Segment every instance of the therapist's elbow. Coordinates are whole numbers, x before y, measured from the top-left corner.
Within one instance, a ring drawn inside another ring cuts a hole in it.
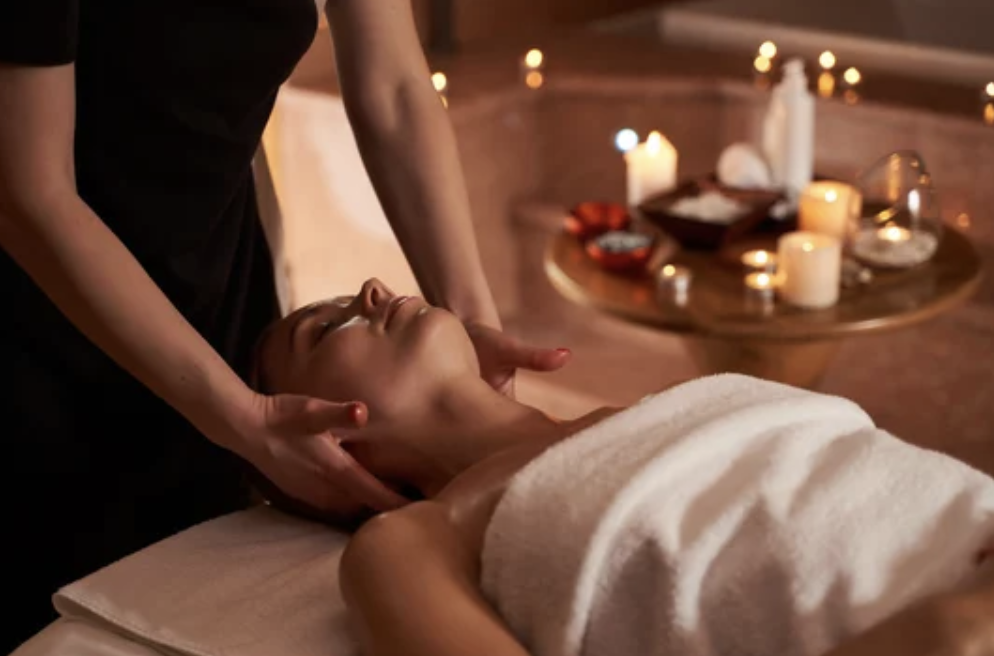
[[[35,227],[46,218],[60,214],[63,209],[80,202],[74,184],[52,177],[41,180],[26,176],[0,174],[0,244],[27,229]]]
[[[429,81],[416,76],[394,81],[378,83],[372,82],[345,91],[343,99],[349,120],[358,141],[387,139],[394,137],[410,136],[411,132],[422,132],[443,124],[447,119],[444,107]]]

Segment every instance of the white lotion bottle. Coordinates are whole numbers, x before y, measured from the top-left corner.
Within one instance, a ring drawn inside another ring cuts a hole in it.
[[[773,90],[763,129],[763,150],[770,166],[774,185],[785,191],[789,199],[796,200],[813,179],[814,174],[815,126],[815,102],[813,94],[808,90],[808,82],[804,69],[804,62],[800,59],[792,59],[785,64],[783,79]]]

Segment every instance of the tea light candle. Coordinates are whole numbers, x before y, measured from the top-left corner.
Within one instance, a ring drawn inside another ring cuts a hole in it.
[[[801,231],[785,234],[778,242],[778,260],[779,294],[785,302],[801,308],[818,309],[829,307],[838,302],[841,272],[841,241],[835,237],[818,233]]]
[[[890,244],[897,244],[909,241],[912,235],[910,231],[904,228],[897,226],[889,226],[877,230],[877,237],[883,242]]]
[[[772,302],[776,285],[774,277],[768,273],[762,272],[757,273],[752,273],[746,276],[745,282],[748,298],[752,300],[757,300],[763,302]]]
[[[644,143],[638,145],[625,153],[627,180],[627,203],[634,208],[648,198],[672,190],[677,184],[678,153],[670,142],[657,131],[653,131]]]
[[[839,182],[819,181],[809,185],[801,195],[798,213],[799,228],[803,231],[825,234],[844,241],[848,235],[852,224],[861,210],[862,201],[860,192],[850,185]]]
[[[759,249],[748,251],[742,255],[741,262],[746,268],[768,273],[774,271],[776,264],[776,259],[775,255],[766,250]]]
[[[532,48],[521,58],[521,69],[523,78],[527,87],[534,89],[540,88],[544,83],[544,79],[543,70],[545,66],[545,56],[543,52],[536,48]]]
[[[431,75],[431,81],[433,86],[442,102],[443,106],[448,107],[448,80],[446,75],[442,72],[436,72]]]
[[[684,266],[668,264],[662,267],[658,276],[658,284],[659,290],[668,296],[679,305],[684,305],[687,301],[692,280],[692,273],[690,269]]]

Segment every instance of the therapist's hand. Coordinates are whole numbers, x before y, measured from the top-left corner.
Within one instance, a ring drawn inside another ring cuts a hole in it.
[[[368,416],[368,411],[362,403],[338,404],[303,396],[282,394],[270,396],[257,395],[250,445],[242,455],[284,494],[307,507],[314,513],[333,519],[351,517],[369,508],[379,511],[392,510],[406,504],[407,500],[388,488],[363,468],[341,447],[340,440],[346,437],[357,441]]]
[[[499,330],[481,323],[473,322],[464,322],[465,327],[474,345],[480,365],[482,378],[496,390],[515,399],[515,374],[518,369],[523,369],[542,372],[551,372],[561,368],[571,359],[571,352],[566,348],[554,349],[534,347],[522,343]]]

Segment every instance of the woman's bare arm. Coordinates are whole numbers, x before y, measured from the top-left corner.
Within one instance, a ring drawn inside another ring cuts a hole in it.
[[[365,656],[529,656],[484,598],[477,585],[477,562],[460,540],[441,507],[433,502],[422,502],[370,521],[352,540],[341,561],[340,579],[343,595],[351,612]]]
[[[81,331],[122,366],[191,420],[202,432],[229,448],[236,447],[236,433],[232,427],[251,402],[251,392],[166,298],[127,249],[76,193],[74,165],[75,96],[74,65],[38,68],[0,65],[0,244]]]
[[[457,145],[449,118],[430,82],[430,74],[414,24],[409,0],[329,0],[325,8],[332,34],[343,99],[364,162],[379,199],[426,298],[433,304],[449,308],[464,321],[474,321],[499,328],[499,319],[479,257]]]

